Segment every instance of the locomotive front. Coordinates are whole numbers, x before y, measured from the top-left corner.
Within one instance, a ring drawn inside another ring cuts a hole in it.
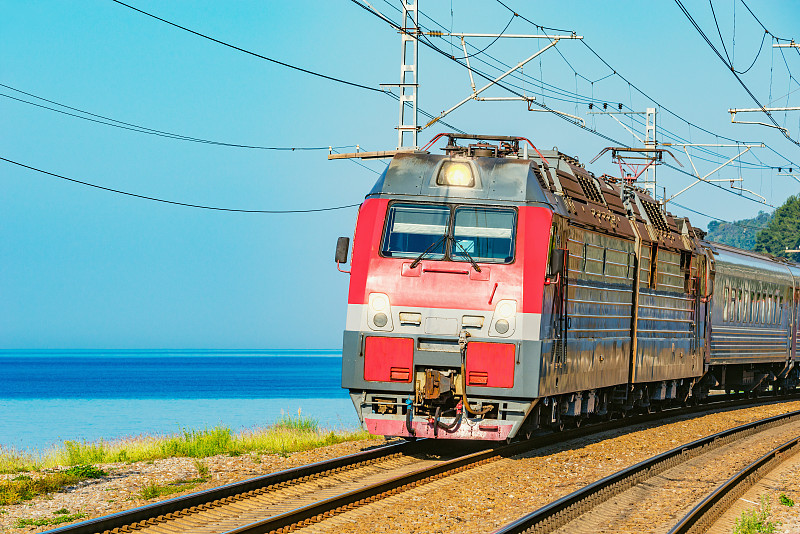
[[[495,146],[480,142],[460,148],[451,139],[444,156],[412,151],[397,153],[360,208],[354,238],[346,324],[343,342],[342,386],[348,390],[364,427],[372,434],[411,437],[500,440],[515,436],[535,404],[538,392],[541,345],[539,337],[553,212],[533,173],[526,149],[520,150],[518,138],[493,138],[500,143]],[[337,253],[337,262],[346,258],[347,245],[342,242]]]

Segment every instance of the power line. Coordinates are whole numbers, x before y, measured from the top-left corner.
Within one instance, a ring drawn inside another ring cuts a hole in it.
[[[644,97],[655,104],[659,109],[666,112],[687,125],[705,133],[733,143],[747,144],[747,142],[731,138],[711,131],[697,124],[690,121],[677,113],[647,93],[635,84],[629,80],[618,71],[589,44],[588,39],[584,38],[580,42],[612,72],[604,78],[611,76],[615,76],[627,84],[631,88]],[[658,129],[660,132],[672,135],[675,139],[684,142],[688,141],[682,137],[673,133],[659,125]],[[785,161],[794,165],[800,166],[767,145],[770,150]],[[536,28],[542,28],[542,26],[527,18],[524,15],[517,13],[521,19],[526,21]],[[727,159],[727,157],[707,149],[701,149],[699,150],[722,159]],[[501,0],[495,0],[502,6],[513,13],[517,12]],[[777,40],[790,41],[790,39],[779,38],[764,28],[766,32]],[[760,168],[777,168],[774,166],[768,166],[761,163]],[[758,165],[750,162],[744,162],[745,164],[756,167],[760,167]],[[598,102],[604,101],[592,97],[591,101]],[[750,11],[749,7],[744,2],[744,0],[740,0],[745,6]],[[795,49],[799,54],[800,50]],[[629,106],[624,106],[630,110]]]
[[[759,101],[742,79],[732,65],[722,55],[714,45],[680,0],[675,0],[676,3],[692,25],[727,68],[728,68],[742,87],[761,110],[777,128],[781,128],[771,113]],[[794,144],[800,147],[800,142],[795,140],[784,130],[780,130],[786,138]]]
[[[466,69],[489,81],[493,81],[489,75],[473,67],[468,66],[443,50],[430,43],[426,38],[418,41]],[[628,145],[570,118],[558,113],[553,113],[559,118],[567,122],[619,146],[629,147]],[[387,23],[395,29],[408,35],[416,37],[396,23],[374,10],[371,6],[367,7],[357,0],[350,1]],[[716,183],[703,180],[703,183],[710,185],[735,196],[754,202],[774,207],[764,202],[739,194]],[[695,175],[685,170],[670,164],[664,163],[666,167],[690,177],[696,179]],[[521,93],[517,92],[500,82],[496,82],[497,86],[517,96],[522,97]],[[530,103],[542,109],[553,112],[557,111],[535,100]],[[421,28],[417,26],[416,31],[422,33]]]
[[[514,73],[507,77],[519,80],[524,84],[526,79],[532,80],[534,86],[538,85],[542,87],[541,92],[531,91],[534,93],[551,99],[577,104],[598,103],[609,102],[608,99],[600,99],[564,89],[523,73],[520,77]],[[586,39],[582,39],[582,43],[611,70],[611,73],[595,81],[590,80],[576,71],[558,48],[554,48],[562,58],[577,76],[593,84],[612,76],[616,76],[661,108],[674,116],[689,126],[733,142],[745,143],[718,135],[690,122],[667,108],[635,86],[616,71],[586,43]],[[510,66],[487,53],[483,54],[503,67],[503,69],[491,64],[479,57],[477,60],[491,68],[496,68],[501,71],[508,70]],[[512,16],[518,16],[538,29],[548,28],[534,22],[515,11],[506,4],[498,0],[502,6],[512,12]],[[659,131],[668,138],[682,142],[687,142],[686,139],[666,129],[662,126],[658,126]],[[704,152],[724,161],[728,157],[705,148],[696,148],[697,151]],[[759,161],[759,164],[747,161],[741,162],[749,167],[760,168],[770,168]],[[441,29],[447,29],[425,13],[419,13]],[[510,82],[503,83],[524,92],[524,89]],[[397,11],[401,11],[397,7],[385,0],[383,1]],[[564,97],[545,94],[545,90]],[[710,161],[703,158],[697,156],[699,160]],[[469,47],[476,49],[471,44],[467,43]],[[633,111],[629,106],[625,105],[628,110]],[[757,161],[757,156],[753,155]],[[781,156],[786,160],[785,156]]]
[[[724,223],[758,231],[764,229],[764,227],[758,227],[745,224],[740,221],[729,221],[713,216],[707,214],[687,207],[671,200],[670,204],[673,204],[684,210]]]
[[[214,42],[264,60],[298,71],[314,76],[351,86],[379,93],[386,93],[383,90],[338,78],[286,63],[243,48],[210,36],[162,18],[150,13],[118,0],[110,0],[118,4],[157,20],[195,35]]]
[[[746,74],[755,64],[761,53],[768,32],[766,30],[762,35],[761,43],[754,59],[750,66],[742,72],[733,68],[733,61],[728,53],[719,25],[713,5],[712,0],[709,0],[709,4],[712,12],[716,28],[726,56],[731,67],[731,70],[739,74]],[[735,13],[735,2],[734,4],[734,15]]]
[[[278,151],[315,151],[330,150],[335,152],[342,149],[358,147],[355,145],[329,146],[313,147],[272,147],[256,145],[248,145],[224,142],[192,137],[165,131],[153,129],[132,123],[125,122],[70,106],[29,93],[1,83],[0,86],[43,101],[88,115],[89,117],[65,111],[1,93],[0,96],[37,107],[73,117],[126,130],[169,138],[200,143],[239,148]],[[354,160],[350,161],[376,174],[382,173]]]
[[[516,16],[516,14],[512,14],[512,15],[508,22],[501,32],[486,46],[482,49],[476,52],[459,58],[460,59],[465,59],[475,57],[485,52],[499,40],[506,32]]]
[[[151,128],[122,121],[69,106],[0,83],[0,87],[4,87],[46,102],[87,115],[83,116],[33,102],[2,93],[0,96],[37,107],[73,117],[105,125],[152,135],[187,141],[231,147],[279,151],[302,151],[329,150],[330,146],[318,147],[274,147],[233,143],[203,139]],[[345,145],[332,148],[351,148],[356,145]]]
[[[524,84],[526,80],[531,80],[534,86],[542,86],[541,92],[531,91],[532,93],[554,100],[577,104],[595,104],[613,102],[613,100],[595,98],[564,89],[539,79],[523,73],[519,75],[512,73],[507,76],[519,81]],[[577,76],[593,84],[615,75],[661,108],[688,125],[715,136],[737,143],[748,143],[720,136],[686,120],[667,108],[645,93],[622,76],[592,49],[589,46],[590,51],[610,69],[611,73],[596,80],[590,80],[576,71],[557,47],[555,50]],[[483,55],[505,68],[501,69],[479,57],[475,59],[490,68],[506,71],[510,68],[508,64],[487,53]],[[538,29],[554,29],[536,23],[515,11],[506,4],[498,0],[501,5],[512,13],[512,17],[518,16]],[[667,138],[680,142],[688,142],[684,138],[659,125],[658,130]],[[694,150],[714,156],[718,161],[725,160],[729,157],[706,148],[695,148]],[[765,165],[753,154],[758,163],[744,161],[740,163],[750,168],[778,168]],[[420,15],[424,17],[444,31],[448,29],[420,10]],[[503,84],[524,92],[525,88],[507,81]],[[401,12],[400,8],[386,0],[384,1],[387,5],[396,11]],[[700,161],[712,161],[698,156],[694,156]],[[644,126],[640,120],[633,118],[640,126]],[[468,47],[477,50],[476,47],[467,42]],[[362,8],[367,9],[358,2],[354,2]],[[626,110],[633,111],[629,106],[625,105]],[[588,47],[585,38],[581,42]],[[785,160],[789,161],[786,157],[776,153]],[[430,41],[426,39],[430,46],[434,46]],[[564,32],[569,30],[556,30]],[[444,39],[441,35],[437,37]]]
[[[0,156],[0,160],[14,165],[78,184],[110,192],[142,199],[174,205],[218,211],[246,213],[277,214],[287,214],[321,212],[345,209],[359,206],[360,204],[353,204],[313,209],[291,210],[256,210],[240,209],[217,207],[187,203],[157,198],[114,189],[71,178],[17,162]]]
[[[315,76],[352,86],[387,95],[395,100],[399,100],[399,97],[391,92],[357,83],[330,76],[296,66],[277,60],[212,37],[162,18],[118,0],[110,0],[116,3],[167,24],[230,48],[279,65]],[[433,115],[419,108],[419,112],[428,117],[433,119]],[[466,133],[461,130],[444,122],[441,123],[461,133]]]

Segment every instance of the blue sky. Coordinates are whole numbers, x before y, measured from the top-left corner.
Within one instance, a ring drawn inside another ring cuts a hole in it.
[[[356,209],[306,214],[255,214],[218,212],[157,203],[85,187],[0,161],[0,346],[10,348],[337,348],[344,323],[347,276],[337,272],[332,260],[336,237],[352,234]],[[57,102],[123,121],[198,138],[261,146],[361,146],[369,151],[396,147],[397,103],[386,95],[324,80],[282,67],[186,33],[107,0],[76,2],[0,0],[0,83]],[[243,209],[308,209],[359,203],[378,175],[349,161],[327,161],[325,151],[279,152],[202,144],[112,128],[0,97],[0,157],[97,185],[180,202]],[[717,135],[769,144],[746,159],[751,164],[722,171],[714,178],[744,177],[744,186],[779,206],[800,184],[770,168],[800,162],[800,150],[773,128],[731,124],[727,108],[756,106],[673,2],[525,2],[504,2],[538,24],[575,31],[614,69],[655,100],[694,124],[690,126],[662,110],[658,125],[694,143],[718,143]],[[305,2],[163,2],[131,0],[134,6],[267,57],[372,87],[399,81],[400,37],[389,26],[348,0]],[[562,97],[548,91],[536,98],[553,108],[584,117],[589,127],[625,144],[635,139],[611,118],[587,115],[589,98],[637,110],[655,105],[618,77],[579,41],[561,41],[556,47],[524,67],[525,82],[514,81],[528,94],[542,93],[539,79],[558,87]],[[467,132],[528,136],[541,148],[556,147],[587,162],[611,142],[548,113],[528,112],[522,103],[467,103],[445,120]],[[798,83],[788,76],[800,72],[800,53],[773,49],[768,36],[753,68],[741,77],[762,103],[791,92],[772,106],[798,105]],[[469,95],[467,71],[437,53],[420,46],[420,107],[436,114]],[[512,14],[496,2],[432,0],[421,1],[422,12],[454,31],[489,33],[503,30]],[[764,32],[740,1],[714,2],[720,30],[737,69],[745,70],[756,55]],[[753,216],[767,207],[702,183],[677,200],[683,206],[727,220]],[[789,3],[751,0],[748,5],[773,34],[791,39],[800,11]],[[546,43],[529,40],[500,40],[486,52],[512,66]],[[685,4],[718,48],[720,39],[707,3]],[[688,176],[660,168],[659,183],[674,193],[691,182]],[[703,175],[735,152],[719,149],[696,164]],[[800,140],[800,113],[774,116]],[[381,0],[371,4],[396,21],[398,2]],[[670,210],[704,228],[709,220],[673,205]],[[508,33],[538,33],[530,24],[515,16]],[[472,58],[473,66],[497,76],[491,57]],[[596,172],[620,173],[607,157],[588,167]],[[447,128],[438,124],[420,133],[421,144]],[[44,104],[5,87],[0,93]],[[383,163],[367,162],[372,171],[381,171]],[[431,37],[447,53],[451,44]],[[498,88],[487,96],[508,96]],[[692,167],[675,149],[686,170]]]

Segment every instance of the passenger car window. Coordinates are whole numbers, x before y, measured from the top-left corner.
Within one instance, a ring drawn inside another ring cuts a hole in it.
[[[727,322],[728,320],[728,315],[729,305],[728,301],[729,297],[729,291],[730,291],[728,287],[724,288],[723,311],[723,322]]]

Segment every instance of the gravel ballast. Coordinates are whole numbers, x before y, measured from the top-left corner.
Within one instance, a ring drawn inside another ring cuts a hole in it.
[[[607,432],[483,465],[342,514],[330,521],[303,530],[308,532],[389,533],[458,533],[491,532],[502,525],[598,479],[657,454],[722,430],[771,416],[800,409],[799,401],[729,411],[657,425],[651,424]],[[52,518],[54,511],[65,508],[71,513],[84,513],[87,519],[157,502],[140,499],[139,491],[149,484],[163,485],[198,478],[198,471],[193,458],[171,458],[130,464],[106,464],[99,466],[111,473],[106,478],[85,481],[64,491],[0,508],[0,533],[44,532],[55,526],[14,528],[18,519]],[[202,460],[209,470],[210,480],[182,493],[169,494],[165,499],[301,465],[349,454],[385,443],[383,439],[344,443],[286,456],[246,454],[238,457],[216,456]],[[787,491],[799,491],[795,480]],[[0,475],[1,481],[14,475]],[[628,532],[612,529],[607,532]]]

